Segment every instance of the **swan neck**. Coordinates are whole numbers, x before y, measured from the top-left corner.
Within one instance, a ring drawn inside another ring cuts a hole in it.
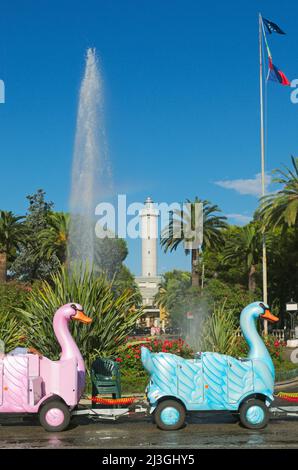
[[[246,315],[241,317],[240,322],[241,329],[244,337],[249,347],[249,351],[248,358],[251,359],[262,359],[267,362],[272,363],[271,357],[262,339],[257,330],[256,325],[255,319],[251,316]]]
[[[61,353],[60,360],[65,360],[73,358],[77,358],[78,367],[78,371],[82,371],[85,372],[85,368],[83,359],[79,350],[69,330],[68,325],[69,321],[64,317],[59,315],[59,311],[54,315],[53,326],[55,335],[58,342],[61,348]]]

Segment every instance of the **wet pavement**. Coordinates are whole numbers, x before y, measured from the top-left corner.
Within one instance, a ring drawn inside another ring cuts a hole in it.
[[[21,422],[16,420],[7,422],[2,421],[0,428],[0,448],[100,448],[104,449],[121,448],[142,448],[146,449],[163,448],[280,448],[298,448],[298,417],[284,418],[272,417],[267,428],[259,431],[243,429],[230,413],[215,413],[207,414],[199,413],[188,416],[186,427],[178,431],[167,432],[159,430],[148,416],[134,415],[123,417],[115,421],[93,421],[85,417],[73,417],[69,430],[59,433],[49,433],[43,430],[37,421],[32,419]]]
[[[150,449],[165,448],[169,449],[240,448],[246,449],[259,448],[298,448],[298,416],[276,416],[272,413],[268,426],[262,430],[249,430],[242,427],[234,416],[228,412],[188,413],[185,427],[177,431],[163,431],[158,429],[150,416],[143,413],[131,413],[114,421],[82,416],[73,416],[69,427],[66,431],[59,433],[48,433],[40,425],[38,419],[33,417],[21,418],[13,417],[6,419],[0,418],[0,448],[29,449],[39,448],[56,449],[72,449],[76,448],[103,449],[123,449],[127,448]],[[298,381],[284,383],[276,387],[276,391],[298,392]],[[292,404],[277,399],[272,406],[288,406]],[[291,406],[298,406],[296,402]]]

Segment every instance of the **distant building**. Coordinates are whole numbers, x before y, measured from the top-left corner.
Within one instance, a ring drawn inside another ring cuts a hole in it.
[[[164,326],[161,321],[160,314],[160,310],[154,303],[154,297],[158,291],[158,287],[162,277],[157,274],[157,254],[158,232],[158,223],[159,211],[155,207],[152,200],[149,196],[144,203],[144,207],[140,212],[140,225],[142,240],[142,275],[136,278],[143,300],[144,314],[140,321],[141,324],[148,327],[155,326],[157,327]]]

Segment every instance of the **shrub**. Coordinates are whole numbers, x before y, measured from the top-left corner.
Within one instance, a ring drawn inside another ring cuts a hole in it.
[[[282,342],[278,340],[273,336],[272,335],[268,335],[264,340],[266,346],[271,356],[275,366],[277,367],[284,362],[282,355],[283,350],[286,344],[286,343]]]
[[[279,368],[283,364],[284,360],[282,356],[282,353],[286,343],[277,340],[273,335],[269,335],[265,338],[263,338],[266,347],[274,363],[275,367]],[[234,356],[239,357],[246,357],[248,354],[248,346],[244,338],[245,337],[238,337],[234,344],[234,348],[232,352]]]
[[[237,336],[234,342],[234,345],[231,351],[231,355],[238,358],[243,358],[247,357],[249,350],[247,343],[244,338],[243,336]]]
[[[25,283],[19,283],[10,281],[12,282],[0,283],[0,316],[7,313],[12,313],[16,307],[22,308],[25,307],[29,294],[32,289],[32,287]]]
[[[238,330],[234,310],[226,308],[226,301],[219,303],[215,303],[212,314],[208,317],[204,323],[201,338],[201,350],[204,351],[218,352],[222,354],[232,354],[236,344],[237,340],[236,334]]]
[[[144,377],[146,373],[141,361],[141,347],[142,345],[146,347],[151,351],[155,353],[160,352],[166,352],[178,355],[185,358],[189,358],[193,357],[193,352],[189,345],[185,341],[180,338],[176,340],[163,340],[151,337],[149,338],[143,338],[137,341],[134,341],[130,338],[129,342],[120,349],[116,360],[120,365],[121,372],[124,376],[133,378],[136,377]]]
[[[20,308],[25,307],[29,294],[32,288],[24,283],[9,282],[0,284],[0,339],[4,344],[1,348],[5,347],[5,352],[8,352],[18,346],[20,346],[24,343],[25,337],[25,329],[22,321],[15,312],[15,308],[19,307]]]
[[[127,337],[135,326],[137,320],[141,315],[143,311],[134,308],[135,300],[134,293],[129,290],[124,290],[122,294],[116,297],[111,284],[104,275],[97,277],[87,269],[81,273],[78,268],[71,276],[63,266],[58,273],[52,275],[50,281],[43,282],[38,290],[33,290],[30,294],[25,307],[16,309],[25,322],[27,333],[27,343],[33,346],[46,356],[54,360],[59,358],[60,348],[55,337],[52,324],[54,312],[62,305],[71,302],[77,302],[83,306],[87,315],[94,319],[90,325],[74,324],[77,322],[70,322],[70,328],[89,369],[91,362],[96,356],[107,357],[115,356],[120,347],[125,343]]]
[[[0,352],[8,352],[15,348],[15,347],[20,346],[25,342],[25,330],[23,325],[16,316],[15,316],[10,312],[0,313],[0,338],[1,342],[0,348]]]

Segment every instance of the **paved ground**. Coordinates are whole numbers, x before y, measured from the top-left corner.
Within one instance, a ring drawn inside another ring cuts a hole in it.
[[[62,433],[47,433],[35,422],[18,423],[14,422],[7,423],[0,426],[0,448],[103,448],[107,449],[114,448],[206,448],[226,447],[261,448],[278,448],[293,447],[298,448],[298,417],[281,419],[272,418],[268,427],[260,431],[251,431],[241,427],[230,414],[210,414],[192,415],[188,420],[187,426],[182,430],[171,432],[166,432],[158,430],[148,417],[132,416],[121,418],[116,422],[93,422],[84,417],[77,417],[73,419],[70,429]]]
[[[0,421],[0,448],[101,448],[105,449],[120,448],[142,448],[146,449],[163,448],[242,448],[298,448],[298,417],[278,417],[272,416],[268,427],[263,430],[253,431],[242,428],[230,413],[196,413],[188,416],[186,426],[179,431],[167,432],[159,430],[152,422],[150,417],[138,414],[120,418],[116,421],[94,421],[82,416],[73,417],[70,428],[66,431],[61,433],[48,433],[43,430],[36,419],[27,418],[23,421],[14,419]],[[281,387],[287,391],[297,391],[297,383]]]

